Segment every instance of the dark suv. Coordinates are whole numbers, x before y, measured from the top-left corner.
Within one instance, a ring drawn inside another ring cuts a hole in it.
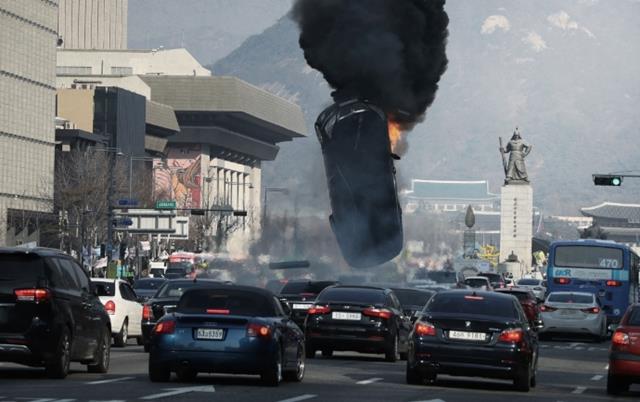
[[[280,300],[286,302],[289,306],[291,310],[291,318],[300,328],[304,328],[304,323],[307,316],[308,309],[312,307],[318,294],[325,288],[338,284],[336,281],[320,281],[299,280],[295,281],[290,281],[286,283],[280,292]]]
[[[70,361],[76,361],[87,365],[89,372],[106,373],[109,367],[111,336],[110,320],[102,304],[93,290],[88,276],[76,261],[57,250],[45,249],[0,248],[0,361],[12,362],[32,366],[44,366],[49,378],[64,378],[68,374]]]

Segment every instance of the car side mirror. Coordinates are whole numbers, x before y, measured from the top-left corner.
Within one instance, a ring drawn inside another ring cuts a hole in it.
[[[280,301],[282,308],[284,312],[287,317],[291,317],[293,312],[291,308],[288,303],[284,301]]]

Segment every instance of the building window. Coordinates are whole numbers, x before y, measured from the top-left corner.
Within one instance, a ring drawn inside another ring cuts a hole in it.
[[[92,68],[89,66],[56,66],[56,75],[92,75]]]
[[[131,67],[120,67],[114,66],[112,67],[111,68],[111,74],[114,75],[128,76],[133,75],[133,68]]]

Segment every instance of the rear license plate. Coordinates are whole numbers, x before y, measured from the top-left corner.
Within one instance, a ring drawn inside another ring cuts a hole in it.
[[[568,309],[566,310],[559,310],[560,315],[567,316],[573,316],[578,314],[578,311],[576,310],[572,310]]]
[[[458,340],[479,341],[486,341],[486,334],[484,333],[471,332],[461,331],[449,331],[449,338]]]
[[[222,340],[224,337],[224,330],[222,329],[211,329],[199,328],[196,332],[196,339],[203,340]]]
[[[361,320],[361,313],[345,312],[332,312],[332,318],[338,320],[355,320],[353,321]]]
[[[312,304],[293,304],[292,307],[295,310],[308,310],[311,306],[312,308]]]

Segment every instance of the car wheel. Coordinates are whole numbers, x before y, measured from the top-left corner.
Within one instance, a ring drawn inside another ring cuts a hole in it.
[[[272,387],[277,387],[282,380],[282,361],[281,350],[282,349],[278,348],[272,361],[269,365],[267,369],[261,374],[261,380],[264,385]]]
[[[198,372],[190,368],[186,367],[180,367],[176,372],[176,374],[178,381],[183,382],[192,382],[196,379]]]
[[[420,375],[419,371],[414,368],[407,362],[406,369],[406,383],[410,385],[420,385],[424,383],[424,378]]]
[[[608,373],[607,382],[607,393],[611,395],[616,395],[620,394],[629,390],[630,384],[626,381],[622,379],[616,377],[610,373]]]
[[[322,356],[327,358],[332,357],[333,353],[333,350],[331,349],[323,349],[322,352]]]
[[[114,338],[114,342],[115,346],[120,347],[125,347],[127,343],[128,339],[128,319],[125,318],[122,327],[120,331]]]
[[[306,356],[304,345],[299,345],[297,353],[296,365],[294,370],[286,371],[284,374],[284,378],[288,381],[296,382],[300,382],[303,380],[305,372],[305,354]]]
[[[514,386],[517,391],[525,392],[529,392],[531,387],[531,377],[532,379],[531,367],[528,362],[526,368],[518,371],[514,380]]]
[[[152,363],[150,358],[148,368],[149,378],[151,382],[167,382],[170,380],[171,372],[169,368],[165,366],[159,365]]]
[[[385,360],[388,362],[396,362],[399,358],[399,351],[398,338],[397,333],[387,346],[385,352]]]
[[[100,342],[98,347],[96,351],[96,356],[95,363],[87,365],[88,372],[93,373],[107,373],[109,368],[110,360],[111,334],[110,330],[107,326],[103,331],[102,341]]]
[[[68,375],[71,357],[72,339],[68,328],[64,327],[61,332],[56,350],[51,360],[46,363],[45,370],[47,377],[54,379],[63,379]]]

